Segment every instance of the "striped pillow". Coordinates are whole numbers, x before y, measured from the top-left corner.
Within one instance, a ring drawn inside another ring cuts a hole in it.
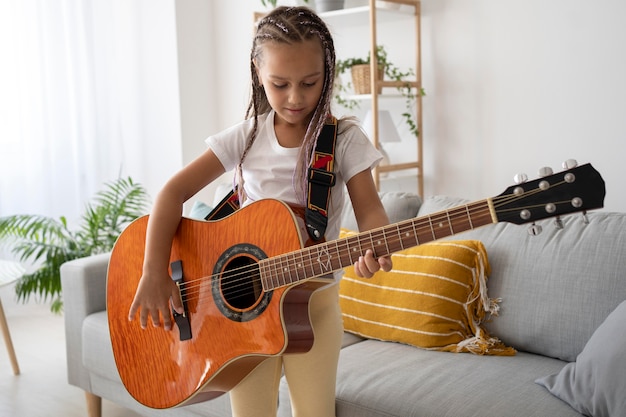
[[[485,248],[480,241],[466,240],[462,241],[440,241],[422,245],[392,255],[394,267],[390,272],[380,271],[370,279],[356,277],[353,267],[347,268],[340,284],[340,300],[345,330],[363,337],[404,343],[427,349],[493,355],[515,355],[515,350],[504,345],[499,339],[489,336],[480,323],[489,315],[498,315],[498,300],[488,298],[486,282],[490,269]],[[342,236],[352,233],[344,230]]]

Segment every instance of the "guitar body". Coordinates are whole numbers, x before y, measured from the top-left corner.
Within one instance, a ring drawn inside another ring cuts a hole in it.
[[[199,221],[183,218],[173,242],[170,262],[181,261],[185,288],[182,292],[192,336],[184,341],[177,325],[170,331],[150,326],[143,331],[138,320],[128,321],[127,316],[142,273],[148,216],[143,217],[130,224],[120,237],[112,252],[108,271],[107,294],[108,317],[114,356],[120,376],[129,393],[141,403],[153,408],[166,408],[208,400],[227,392],[266,358],[288,352],[307,352],[313,344],[313,335],[308,314],[308,303],[311,293],[325,284],[318,281],[310,281],[265,292],[259,286],[257,262],[262,259],[301,249],[302,239],[293,213],[288,206],[278,200],[264,200],[252,204],[219,221]]]

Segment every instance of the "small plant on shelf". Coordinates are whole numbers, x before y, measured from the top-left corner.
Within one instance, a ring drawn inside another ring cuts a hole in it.
[[[359,101],[349,97],[349,93],[353,90],[358,94],[370,94],[369,70],[371,61],[371,53],[368,53],[367,58],[349,58],[336,61],[336,69],[337,81],[335,85],[335,99],[338,104],[346,108],[350,109],[359,108]],[[376,59],[378,63],[379,71],[378,77],[397,82],[402,83],[397,89],[405,99],[406,109],[402,116],[411,133],[417,137],[419,134],[417,123],[414,117],[413,112],[416,102],[417,93],[410,83],[410,79],[415,76],[413,69],[403,71],[389,61],[387,52],[383,45],[378,45],[376,49]],[[349,82],[344,85],[339,79],[340,75],[346,73],[349,69],[352,73],[352,82]],[[355,68],[363,66],[365,75],[355,75],[361,72],[355,72]],[[420,88],[419,93],[422,96],[426,95],[424,89]]]

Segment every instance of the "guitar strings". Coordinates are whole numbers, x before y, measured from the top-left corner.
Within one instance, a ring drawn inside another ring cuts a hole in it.
[[[254,282],[254,279],[250,280],[249,275],[252,274],[259,276],[259,264],[253,264],[228,271],[228,275],[229,281],[224,283],[223,288],[224,292],[232,296],[236,297],[239,292],[242,296],[250,290],[248,282]],[[418,232],[432,229],[432,222],[436,223],[445,217],[440,213],[436,213],[427,220],[422,220],[422,225],[415,225],[412,223],[408,226],[404,224],[404,228],[414,229]],[[207,280],[207,278],[212,279],[215,275],[195,280],[190,281],[182,288],[188,300],[195,296],[199,295],[201,285],[192,285],[194,282]],[[376,232],[372,232],[369,239],[364,240],[377,240],[379,237]],[[391,247],[401,239],[393,237],[388,243]],[[398,233],[402,232],[402,225],[398,225]],[[475,209],[473,215],[481,215]],[[483,210],[483,214],[488,214],[489,210]],[[354,240],[360,241],[362,239],[358,238]],[[446,212],[446,218],[450,215]],[[425,225],[426,221],[430,224]]]
[[[492,214],[486,199],[435,213],[424,217],[407,220],[395,224],[396,228],[389,237],[389,225],[382,228],[376,229],[345,238],[306,248],[236,268],[227,271],[194,279],[181,283],[180,290],[185,302],[195,299],[199,299],[203,289],[210,291],[211,283],[214,279],[221,279],[221,292],[228,295],[230,300],[234,300],[240,297],[249,296],[252,289],[260,284],[264,291],[269,291],[265,287],[262,271],[267,270],[283,277],[283,284],[276,285],[272,289],[295,283],[290,274],[294,271],[286,267],[296,267],[301,270],[308,269],[315,270],[316,259],[310,253],[318,251],[320,246],[343,248],[343,252],[339,251],[340,260],[345,257],[351,260],[352,256],[347,250],[350,246],[350,242],[358,242],[357,246],[371,249],[375,241],[384,240],[387,247],[399,247],[404,249],[402,235],[409,233],[413,235],[419,246],[418,238],[420,234],[431,233],[435,236],[433,225],[442,224],[452,228],[453,221],[463,218],[476,219],[487,218],[492,220]],[[537,188],[520,195],[510,194],[503,196],[494,197],[492,201],[494,208],[499,209],[514,201],[524,199],[543,191]],[[297,259],[305,263],[294,264],[292,259]],[[299,278],[296,270],[296,282],[305,280]],[[520,206],[509,210],[521,210]],[[285,278],[285,270],[289,276]],[[311,275],[308,279],[319,275]],[[296,252],[302,253],[295,257]],[[308,252],[308,256],[301,255]],[[476,228],[471,225],[470,229]],[[272,280],[268,277],[266,281]]]

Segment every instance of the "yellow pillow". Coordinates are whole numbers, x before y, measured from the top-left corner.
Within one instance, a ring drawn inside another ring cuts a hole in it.
[[[498,315],[498,300],[488,298],[486,282],[490,269],[485,248],[480,241],[465,240],[461,241],[440,241],[418,246],[392,255],[393,269],[389,272],[380,271],[369,279],[357,277],[353,267],[346,268],[345,274],[340,283],[340,300],[345,330],[363,337],[404,343],[426,349],[494,355],[515,355],[515,350],[504,345],[499,339],[490,336],[480,325],[487,315]],[[342,229],[341,238],[354,233]]]

